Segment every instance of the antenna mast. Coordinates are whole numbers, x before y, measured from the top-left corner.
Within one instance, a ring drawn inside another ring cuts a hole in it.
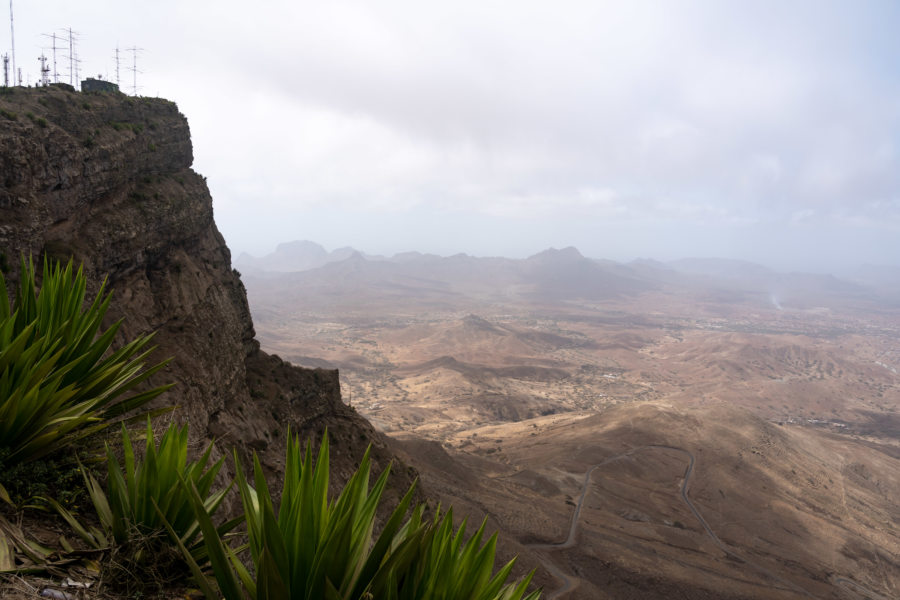
[[[14,73],[16,72],[15,59],[15,53],[14,30],[13,7],[13,0],[10,0],[10,27],[11,33],[12,55],[12,69]],[[18,78],[21,80],[21,76]]]
[[[4,54],[3,57],[4,86],[5,87],[9,87],[9,73],[10,63],[9,65],[10,60],[8,54]]]
[[[78,37],[78,32],[74,31],[69,27],[62,30],[68,34],[69,55],[63,57],[69,59],[69,84],[78,89],[80,85],[79,74],[79,68],[80,60],[77,55],[76,44]]]
[[[117,43],[115,50],[116,74],[116,85],[121,87],[120,76],[120,49]]]
[[[69,60],[69,84],[74,87],[75,83],[75,51],[74,53],[75,35],[71,27],[63,30],[68,33],[69,53],[67,57]]]
[[[70,64],[69,67],[70,85],[74,86],[73,75],[74,77],[74,46],[73,33],[71,27],[68,29],[69,37],[69,56],[68,56]]]
[[[144,73],[137,69],[137,59],[138,53],[142,52],[145,49],[134,46],[130,48],[125,49],[133,54],[133,63],[132,67],[127,68],[133,73],[133,95],[137,96],[138,87],[137,84],[137,73]]]
[[[53,76],[53,82],[58,84],[57,57],[57,37],[56,32],[52,34],[41,34],[45,37],[52,39],[52,56],[53,70],[52,68]]]

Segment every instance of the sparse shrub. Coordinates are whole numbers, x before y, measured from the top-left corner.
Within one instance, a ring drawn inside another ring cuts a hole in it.
[[[95,141],[93,137],[92,136],[88,136],[83,142],[83,146],[89,149],[95,146]]]
[[[30,111],[26,113],[26,117],[41,128],[46,128],[48,123],[43,117],[38,117]]]
[[[0,109],[0,116],[2,116],[8,120],[17,120],[17,114],[13,112],[4,109]]]

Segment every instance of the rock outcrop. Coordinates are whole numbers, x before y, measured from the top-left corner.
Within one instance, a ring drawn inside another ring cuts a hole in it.
[[[159,401],[177,405],[176,419],[190,422],[193,438],[215,438],[245,450],[255,449],[276,473],[280,468],[288,426],[305,437],[329,429],[333,443],[333,467],[338,473],[349,474],[368,443],[375,444],[376,465],[384,465],[392,457],[382,437],[341,400],[337,371],[299,369],[261,351],[256,341],[245,292],[238,273],[231,268],[231,255],[214,222],[212,200],[204,178],[191,169],[193,158],[188,122],[173,103],[163,99],[134,98],[119,94],[85,94],[52,87],[34,89],[12,88],[0,95],[0,263],[12,285],[21,255],[82,262],[89,279],[99,284],[105,276],[115,293],[110,313],[113,318],[124,318],[123,338],[155,330],[156,358],[174,357],[170,367],[155,382],[174,381],[178,384]],[[409,483],[409,472],[395,468],[404,474],[392,478],[399,488]]]

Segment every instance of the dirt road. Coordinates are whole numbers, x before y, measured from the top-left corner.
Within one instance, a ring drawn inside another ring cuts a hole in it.
[[[576,577],[567,574],[556,565],[549,554],[554,550],[572,547],[575,543],[581,511],[590,486],[590,480],[596,470],[612,462],[645,450],[673,451],[683,454],[688,460],[680,489],[680,496],[714,544],[726,555],[778,584],[783,589],[789,590],[810,598],[816,598],[812,594],[795,584],[781,577],[767,568],[753,562],[738,554],[719,539],[688,495],[695,464],[695,455],[684,448],[662,445],[649,445],[635,448],[623,453],[607,458],[591,467],[585,474],[582,490],[571,519],[568,535],[564,541],[551,544],[533,544],[529,547],[545,552],[547,557],[546,567],[563,585],[544,596],[549,600],[556,600],[576,588],[580,580]],[[843,586],[868,591],[850,580],[839,578],[836,583]],[[881,596],[873,593],[872,597],[881,600]]]

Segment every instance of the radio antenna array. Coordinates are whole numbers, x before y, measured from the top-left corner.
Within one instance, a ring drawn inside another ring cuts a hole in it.
[[[69,84],[77,88],[80,82],[78,80],[78,69],[80,61],[77,56],[76,45],[78,32],[73,31],[71,27],[62,30],[67,33],[69,49],[69,53],[66,57],[69,61]]]
[[[132,66],[126,69],[131,71],[133,76],[133,95],[136,96],[138,91],[137,78],[137,73],[142,73],[144,72],[137,69],[137,60],[138,54],[144,51],[144,49],[139,47],[134,46],[130,48],[126,48],[125,50],[132,53]]]
[[[45,37],[52,39],[52,60],[53,66],[52,70],[53,74],[53,82],[58,83],[57,56],[57,39],[63,39],[58,37],[56,33],[50,34],[41,34]]]

